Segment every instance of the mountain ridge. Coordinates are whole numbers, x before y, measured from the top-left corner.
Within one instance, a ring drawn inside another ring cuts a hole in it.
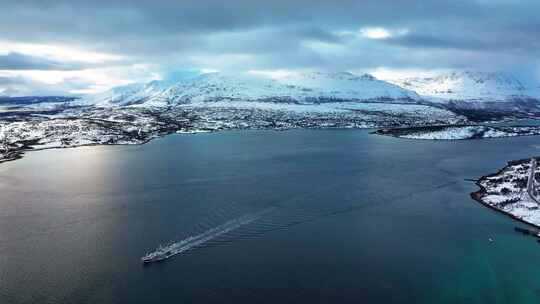
[[[410,77],[392,80],[388,80],[389,82],[416,92],[427,99],[434,101],[451,101],[476,102],[480,101],[491,102],[511,102],[517,99],[539,99],[540,95],[539,89],[532,87],[527,87],[522,81],[510,74],[499,72],[489,72],[467,71],[458,72],[455,71],[431,77]]]
[[[253,75],[234,75],[218,73],[206,73],[197,77],[172,83],[163,81],[155,81],[144,84],[137,83],[115,88],[105,92],[83,98],[83,103],[99,105],[133,105],[164,106],[189,103],[209,102],[224,100],[284,102],[293,103],[318,103],[342,101],[392,101],[411,102],[420,100],[420,96],[414,92],[375,78],[370,74],[357,75],[347,72],[331,73],[313,72],[290,75],[280,79],[274,79]]]

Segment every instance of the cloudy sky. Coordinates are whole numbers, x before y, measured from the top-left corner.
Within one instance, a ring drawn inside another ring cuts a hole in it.
[[[91,1],[73,0],[0,0],[0,94],[22,95],[43,94],[78,94],[100,91],[116,85],[165,78],[169,75],[201,71],[259,71],[281,73],[292,70],[310,70],[370,72],[381,78],[415,74],[424,75],[452,69],[467,69],[511,72],[531,83],[540,83],[540,0],[470,0],[466,1],[376,0],[351,1],[285,0],[262,1],[244,0],[153,0],[95,0]]]

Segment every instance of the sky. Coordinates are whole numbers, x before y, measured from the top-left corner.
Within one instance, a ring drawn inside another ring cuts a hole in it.
[[[244,72],[251,71],[276,75],[299,70],[369,72],[382,79],[417,75],[426,76],[450,70],[504,71],[516,75],[525,82],[537,85],[540,81],[540,0],[455,0],[449,1],[393,0],[341,0],[329,1],[307,0],[278,0],[266,1],[244,0],[153,0],[95,0],[91,1],[69,0],[0,0],[0,95],[50,95],[83,94],[102,91],[114,86],[210,71]]]

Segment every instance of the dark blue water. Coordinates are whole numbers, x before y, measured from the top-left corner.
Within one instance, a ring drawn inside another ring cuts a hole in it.
[[[305,131],[262,131],[170,136],[142,146],[93,147],[33,152],[21,160],[0,165],[0,303],[540,303],[540,246],[534,240],[514,233],[512,220],[471,201],[469,193],[477,188],[465,180],[496,171],[508,160],[540,155],[539,137],[444,142],[405,140],[372,135],[365,131],[350,130]],[[244,227],[228,236],[159,264],[141,266],[140,257],[163,242],[181,239],[237,217],[269,208],[275,208],[276,212],[250,227]],[[273,224],[280,229],[266,229]]]

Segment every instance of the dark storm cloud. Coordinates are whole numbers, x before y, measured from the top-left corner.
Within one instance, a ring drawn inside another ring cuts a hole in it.
[[[413,48],[429,48],[450,49],[473,50],[496,52],[519,51],[529,51],[532,53],[540,49],[540,36],[535,35],[531,36],[524,35],[523,32],[513,33],[509,32],[504,34],[508,37],[501,37],[499,33],[487,33],[480,37],[476,37],[467,33],[463,33],[459,35],[453,34],[440,35],[434,34],[422,34],[412,33],[390,38],[386,40],[387,43]]]
[[[183,36],[199,35],[224,31],[244,31],[256,28],[267,27],[287,28],[293,26],[304,26],[308,28],[323,28],[330,29],[355,28],[368,25],[401,26],[415,25],[420,21],[460,21],[484,15],[481,5],[475,5],[473,1],[407,1],[381,0],[353,1],[349,0],[335,1],[300,0],[250,1],[150,1],[146,0],[132,1],[119,0],[115,1],[14,1],[4,4],[0,13],[2,25],[1,29],[3,37],[14,39],[49,41],[57,39],[74,41],[87,40],[97,45],[110,44],[115,40],[119,42],[177,39]],[[307,35],[314,34],[306,31]]]
[[[399,68],[493,68],[498,65],[505,69],[508,65],[537,67],[540,44],[540,0],[456,0],[452,1],[392,0],[337,1],[297,0],[256,1],[250,0],[213,0],[151,1],[103,0],[9,1],[3,3],[0,12],[0,40],[68,45],[87,50],[115,53],[126,56],[137,62],[161,65],[166,69],[198,67],[207,67],[243,69],[267,68],[361,69],[381,66]],[[0,58],[0,70],[10,66],[28,67],[33,66],[42,69],[70,69],[76,66],[32,58]],[[361,36],[358,31],[365,27],[382,27],[396,34],[387,39],[373,40]]]

